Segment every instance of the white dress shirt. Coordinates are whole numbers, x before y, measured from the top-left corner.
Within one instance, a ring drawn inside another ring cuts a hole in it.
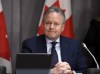
[[[58,61],[61,62],[61,54],[60,41],[60,37],[54,42],[58,42],[57,43],[55,47],[58,57]],[[51,42],[53,42],[53,41],[47,38],[46,39],[47,49],[47,53],[50,54],[51,54],[51,50],[52,46]]]

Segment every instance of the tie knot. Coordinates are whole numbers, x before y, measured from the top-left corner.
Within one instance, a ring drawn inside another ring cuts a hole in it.
[[[51,41],[52,47],[56,47],[54,46],[58,43],[54,41],[52,43]]]

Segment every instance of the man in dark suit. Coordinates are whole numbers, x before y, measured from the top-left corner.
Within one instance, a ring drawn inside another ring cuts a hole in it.
[[[62,36],[61,35],[62,30],[63,32],[65,20],[65,16],[63,12],[60,8],[55,7],[51,7],[44,13],[43,20],[43,26],[44,34],[42,35],[31,38],[24,41],[22,47],[22,52],[25,53],[45,53],[52,54],[52,50],[51,49],[53,45],[52,46],[51,42],[56,42],[55,49],[57,53],[58,59],[57,57],[58,61],[54,66],[54,67],[51,68],[51,73],[55,74],[59,74],[63,72],[63,74],[72,74],[76,72],[74,71],[78,72],[82,72],[86,67],[83,57],[81,53],[81,50],[80,50],[78,41]]]

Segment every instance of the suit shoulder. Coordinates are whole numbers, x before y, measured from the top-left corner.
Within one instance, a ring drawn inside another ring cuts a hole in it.
[[[38,38],[36,37],[38,36],[35,36],[24,40],[23,42],[32,41]]]
[[[38,40],[44,37],[44,35],[39,35],[41,36],[34,36],[30,38],[24,40],[23,42],[33,42]]]
[[[62,39],[68,42],[80,42],[78,40],[70,38],[63,36],[61,36]]]

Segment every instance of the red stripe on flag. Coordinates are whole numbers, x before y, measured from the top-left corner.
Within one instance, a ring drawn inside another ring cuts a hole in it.
[[[43,34],[43,24],[41,22],[41,24],[38,28],[38,33],[39,35]]]
[[[74,35],[72,22],[72,15],[70,18],[66,20],[64,31],[63,30],[62,35],[70,38],[74,38]]]
[[[10,60],[10,53],[9,49],[8,40],[6,37],[7,36],[6,33],[7,35],[5,22],[4,19],[4,15],[2,11],[0,14],[0,57],[4,58],[8,60]]]

